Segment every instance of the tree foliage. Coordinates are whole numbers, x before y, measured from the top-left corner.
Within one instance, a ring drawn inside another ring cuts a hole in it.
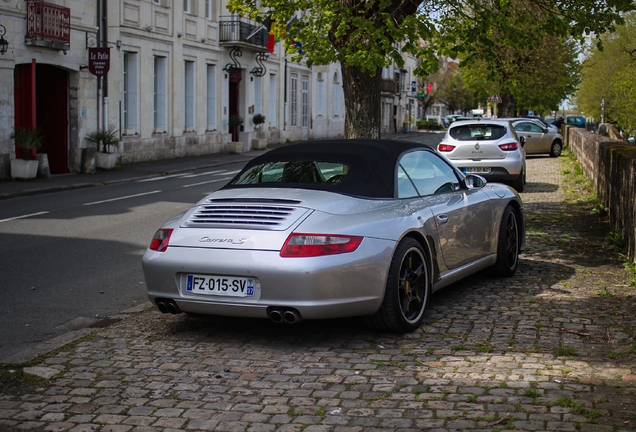
[[[570,39],[565,40],[555,36],[543,35],[540,39],[536,37],[531,47],[498,46],[495,50],[497,56],[493,64],[483,60],[474,60],[463,68],[468,88],[475,92],[477,100],[484,103],[489,94],[501,94],[504,103],[500,114],[513,116],[523,110],[532,110],[539,113],[545,113],[559,106],[560,102],[575,91],[579,82],[578,77],[580,66],[577,45]]]
[[[604,100],[605,110],[605,120],[615,124],[628,131],[636,131],[636,13],[631,13],[625,16],[625,23],[617,28],[616,32],[602,36],[603,52],[596,48],[592,49],[583,65],[581,86],[577,94],[577,102],[579,107],[586,115],[601,119],[601,104]]]
[[[286,45],[295,62],[306,61],[306,65],[340,63],[342,69],[346,111],[345,137],[379,137],[380,125],[380,98],[379,71],[394,62],[399,66],[403,65],[403,53],[410,53],[422,59],[418,72],[423,74],[430,73],[437,67],[439,55],[454,58],[462,54],[464,63],[470,64],[478,60],[494,65],[502,48],[533,47],[538,35],[554,35],[562,40],[569,36],[578,40],[588,33],[601,34],[622,22],[621,13],[635,8],[633,0],[579,0],[575,2],[565,2],[558,0],[292,0],[229,0],[227,7],[232,12],[262,21],[268,15],[274,20],[280,39],[295,40],[298,45]]]

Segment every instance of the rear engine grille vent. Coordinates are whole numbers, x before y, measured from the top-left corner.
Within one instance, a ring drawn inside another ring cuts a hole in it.
[[[260,228],[265,229],[284,229],[299,217],[299,213],[305,210],[284,205],[252,204],[230,204],[224,205],[215,203],[201,205],[192,213],[184,225],[186,227],[228,228],[230,227],[235,228],[242,227],[256,229]]]
[[[297,205],[301,203],[301,201],[289,199],[278,199],[256,198],[217,198],[208,200],[207,202],[212,204],[223,203],[241,202],[258,203],[264,203],[282,205]]]

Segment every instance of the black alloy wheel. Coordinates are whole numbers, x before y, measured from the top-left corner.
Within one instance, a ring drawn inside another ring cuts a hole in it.
[[[517,216],[513,208],[509,204],[504,211],[499,231],[497,255],[497,259],[496,263],[493,267],[493,272],[495,276],[504,277],[511,277],[515,272],[518,264],[519,250],[519,227],[517,221]]]
[[[405,238],[397,247],[390,266],[383,304],[375,315],[367,318],[366,322],[370,327],[379,330],[402,333],[413,331],[419,327],[424,317],[424,313],[430,297],[430,284],[429,269],[425,253],[420,243],[411,238]]]

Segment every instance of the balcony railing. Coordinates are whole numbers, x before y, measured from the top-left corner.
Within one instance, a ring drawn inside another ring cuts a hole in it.
[[[40,0],[27,0],[27,24],[26,39],[30,40],[34,45],[46,46],[59,49],[68,49],[70,46],[70,9]]]
[[[224,45],[235,45],[253,48],[259,51],[266,51],[267,41],[269,36],[267,30],[260,24],[253,21],[244,20],[240,18],[228,17],[221,17],[219,24],[219,42]],[[260,28],[256,33],[253,32]]]

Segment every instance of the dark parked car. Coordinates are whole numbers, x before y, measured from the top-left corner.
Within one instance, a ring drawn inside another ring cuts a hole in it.
[[[581,128],[586,128],[586,120],[584,116],[580,115],[567,115],[565,124]]]

